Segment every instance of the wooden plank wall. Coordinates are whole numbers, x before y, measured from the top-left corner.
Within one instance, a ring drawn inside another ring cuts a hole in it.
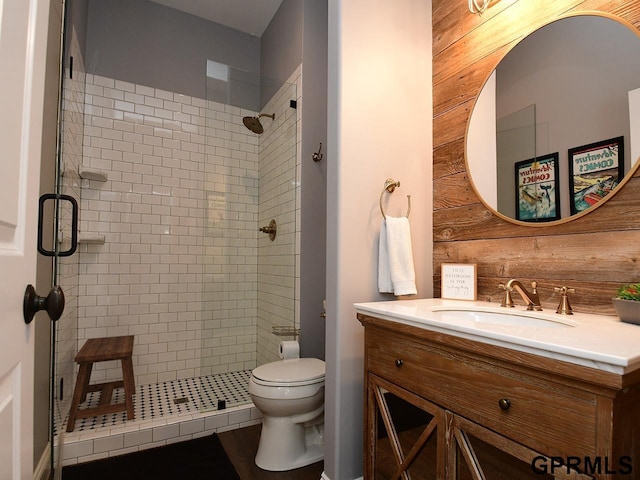
[[[434,288],[436,298],[440,293],[440,263],[478,263],[478,299],[500,301],[499,283],[515,277],[524,282],[537,281],[543,306],[555,309],[560,299],[552,287],[565,285],[577,289],[570,299],[573,310],[614,315],[611,299],[620,284],[640,280],[640,173],[630,180],[617,195],[596,210],[578,219],[556,226],[529,227],[512,224],[496,216],[480,202],[469,181],[464,158],[466,128],[476,98],[489,75],[510,48],[532,31],[554,20],[576,13],[603,12],[623,19],[640,29],[640,2],[627,0],[492,0],[490,8],[481,15],[470,15],[466,0],[433,0],[434,202]]]

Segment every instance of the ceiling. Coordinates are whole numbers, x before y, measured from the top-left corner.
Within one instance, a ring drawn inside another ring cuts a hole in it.
[[[256,36],[261,37],[281,4],[283,0],[150,0],[156,3],[238,30]]]

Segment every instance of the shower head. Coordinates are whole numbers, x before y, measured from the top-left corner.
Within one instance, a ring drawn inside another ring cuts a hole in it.
[[[273,121],[275,118],[275,114],[269,114],[261,113],[255,117],[248,116],[243,118],[243,122],[246,127],[253,132],[257,134],[262,134],[264,130],[259,118],[265,116],[271,118]]]

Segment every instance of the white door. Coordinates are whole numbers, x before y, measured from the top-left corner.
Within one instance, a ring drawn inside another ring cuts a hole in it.
[[[37,220],[47,30],[48,26],[49,0],[0,0],[0,479],[24,480],[33,478],[33,396],[34,326],[25,324],[22,311],[22,302],[26,286],[36,282]]]

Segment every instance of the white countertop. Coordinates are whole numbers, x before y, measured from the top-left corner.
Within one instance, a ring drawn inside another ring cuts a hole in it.
[[[619,374],[626,373],[640,368],[640,326],[621,322],[617,317],[579,313],[571,315],[560,315],[550,308],[540,312],[526,311],[524,307],[504,308],[495,303],[436,299],[419,299],[361,303],[354,304],[357,312],[383,319],[486,343]],[[472,312],[480,312],[486,318],[477,322]],[[536,319],[548,320],[545,326],[536,325]]]

